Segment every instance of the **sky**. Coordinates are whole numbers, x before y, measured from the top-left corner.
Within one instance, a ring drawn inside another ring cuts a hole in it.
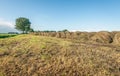
[[[57,31],[65,29],[67,29],[70,31],[119,31],[120,29],[120,0],[0,0],[0,33],[13,31],[17,31],[13,28],[15,28],[15,20],[20,17],[24,17],[29,19],[32,24],[31,25],[32,28],[37,31],[44,30],[53,30]]]

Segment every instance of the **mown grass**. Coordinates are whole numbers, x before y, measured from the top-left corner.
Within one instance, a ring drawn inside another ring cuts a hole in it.
[[[112,46],[106,46],[97,44],[87,43],[88,42],[82,43],[78,41],[73,42],[73,41],[57,38],[41,36],[25,35],[19,35],[17,36],[8,38],[0,39],[0,71],[7,76],[119,76],[120,72],[120,48],[117,47],[119,46],[110,45]]]

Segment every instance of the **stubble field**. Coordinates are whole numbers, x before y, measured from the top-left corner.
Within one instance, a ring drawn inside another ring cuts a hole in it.
[[[80,40],[68,39],[52,37],[45,36],[27,35],[17,35],[17,36],[6,38],[1,38],[0,41],[0,76],[120,76],[120,49],[119,45],[113,44],[97,43],[89,41],[88,42],[84,41],[81,42]]]

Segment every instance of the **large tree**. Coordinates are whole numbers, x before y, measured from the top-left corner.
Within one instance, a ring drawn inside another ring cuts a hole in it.
[[[28,33],[29,30],[30,32],[31,27],[30,29],[31,23],[29,20],[29,19],[22,17],[20,17],[16,19],[16,23],[15,28],[18,30],[23,32],[24,33]]]

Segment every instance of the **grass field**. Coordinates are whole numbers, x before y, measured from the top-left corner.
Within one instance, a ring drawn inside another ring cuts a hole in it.
[[[70,40],[57,38],[51,37],[42,36],[26,35],[20,35],[16,36],[7,38],[1,38],[0,41],[0,76],[119,76],[120,74],[120,50],[119,46],[114,45],[110,44],[111,45],[97,44],[93,44],[84,42],[82,43],[78,41],[74,41]]]
[[[4,38],[13,37],[17,35],[18,34],[0,34],[0,38]]]

